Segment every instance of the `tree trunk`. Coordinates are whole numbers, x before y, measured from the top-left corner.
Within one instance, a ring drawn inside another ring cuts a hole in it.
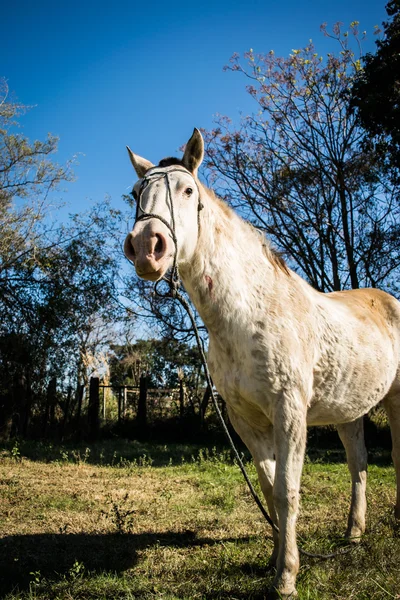
[[[77,389],[77,402],[78,402],[77,406],[76,421],[78,439],[81,439],[81,418],[82,410],[83,398],[85,389],[85,385],[78,384]]]
[[[344,238],[346,253],[349,269],[351,284],[352,289],[358,289],[359,285],[357,269],[354,259],[354,238],[351,223],[349,225],[349,218],[352,222],[353,216],[352,211],[348,209],[346,198],[346,192],[343,173],[340,171],[338,175],[339,183],[338,190],[340,201],[342,217],[343,236]]]
[[[56,400],[56,379],[54,376],[50,381],[47,388],[45,410],[44,410],[42,426],[42,436],[45,438],[47,434],[48,426],[50,418],[50,415],[54,416],[54,408]],[[54,423],[54,417],[53,420]]]
[[[138,429],[142,434],[147,428],[147,379],[145,375],[140,376],[139,389],[139,393],[138,408],[137,413],[136,422]]]
[[[21,371],[15,375],[12,393],[13,395],[13,409],[11,429],[10,435],[13,437],[20,435],[22,431],[26,401],[26,394],[25,379]]]

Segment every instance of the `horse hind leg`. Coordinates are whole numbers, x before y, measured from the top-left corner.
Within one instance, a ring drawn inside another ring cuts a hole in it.
[[[400,372],[398,377],[384,400],[384,404],[388,417],[391,431],[392,443],[392,457],[396,473],[397,491],[396,501],[394,513],[396,519],[400,520]]]
[[[337,430],[346,452],[348,467],[350,472],[352,483],[352,495],[346,535],[352,542],[358,542],[365,529],[366,499],[367,463],[367,453],[364,439],[363,416],[355,421],[338,425]]]

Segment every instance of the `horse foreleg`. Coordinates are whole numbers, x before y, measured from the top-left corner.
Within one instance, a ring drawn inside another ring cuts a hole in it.
[[[275,505],[279,520],[279,550],[276,575],[272,585],[272,589],[269,598],[287,598],[296,596],[295,582],[299,567],[299,555],[296,538],[296,525],[299,507],[299,492],[306,440],[306,417],[305,404],[299,394],[292,393],[283,397],[277,404],[274,423],[274,432],[276,459],[276,469],[273,493]]]
[[[397,489],[397,494],[395,508],[395,515],[396,519],[400,520],[400,379],[394,385],[391,391],[384,400],[384,404],[388,417],[390,425],[392,440],[392,457],[396,473]]]
[[[366,501],[367,461],[367,453],[364,438],[363,417],[351,422],[338,425],[337,429],[346,452],[348,467],[351,475],[352,483],[352,495],[346,535],[351,541],[358,542],[365,529]]]
[[[269,514],[274,523],[278,524],[278,519],[273,500],[273,485],[275,473],[274,445],[272,425],[268,425],[261,430],[256,429],[252,427],[227,404],[229,417],[232,424],[238,434],[249,450],[251,454],[256,467],[260,486],[267,503]],[[272,530],[274,544],[274,548],[269,562],[271,566],[275,566],[278,554],[279,542],[277,531]]]

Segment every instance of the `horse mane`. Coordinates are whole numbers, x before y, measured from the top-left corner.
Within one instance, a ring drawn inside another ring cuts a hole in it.
[[[262,230],[257,229],[255,226],[250,223],[249,224],[253,231],[259,235],[263,250],[264,253],[270,262],[275,270],[280,270],[286,274],[286,275],[290,276],[290,272],[285,260],[282,252],[273,247],[270,241],[265,236]]]
[[[262,247],[264,254],[271,263],[274,269],[279,270],[289,276],[290,276],[290,271],[283,256],[282,252],[274,248],[261,230],[258,229],[248,221],[244,220],[245,224],[248,226],[252,233],[257,235]],[[217,196],[213,190],[201,184],[205,191],[220,208],[229,219],[236,215],[235,211],[223,200]]]
[[[268,247],[268,252],[266,248],[267,255],[272,264],[274,268],[279,269],[285,273],[286,275],[290,276],[290,272],[285,260],[281,251],[277,250],[270,245]]]
[[[168,167],[174,165],[184,166],[182,160],[178,158],[174,157],[166,157],[159,162],[158,167]]]

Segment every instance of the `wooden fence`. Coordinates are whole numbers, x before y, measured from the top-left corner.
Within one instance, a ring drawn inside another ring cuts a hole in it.
[[[107,391],[111,390],[113,400],[117,397],[117,420],[119,424],[127,419],[134,420],[137,428],[141,431],[146,431],[148,423],[174,416],[183,417],[185,406],[185,394],[183,382],[179,382],[179,388],[148,388],[146,376],[141,376],[138,386],[115,386],[100,384],[99,378],[91,378],[89,387],[88,414],[89,437],[97,438],[100,428],[101,420],[105,421],[110,420],[108,406],[110,400],[107,396]]]
[[[148,388],[146,376],[141,376],[138,386],[113,386],[101,384],[98,377],[91,377],[88,386],[79,385],[75,392],[71,386],[63,390],[58,387],[56,377],[50,380],[46,390],[40,396],[33,394],[30,381],[20,381],[18,386],[14,386],[10,412],[0,420],[0,439],[8,439],[15,436],[41,438],[57,438],[62,440],[71,436],[85,437],[97,439],[102,425],[127,422],[134,423],[136,430],[142,432],[150,425],[173,418],[181,419],[186,415],[191,415],[198,419],[200,426],[204,423],[204,418],[209,402],[210,394],[208,389],[200,389],[195,391],[186,389],[181,379],[177,388]]]

